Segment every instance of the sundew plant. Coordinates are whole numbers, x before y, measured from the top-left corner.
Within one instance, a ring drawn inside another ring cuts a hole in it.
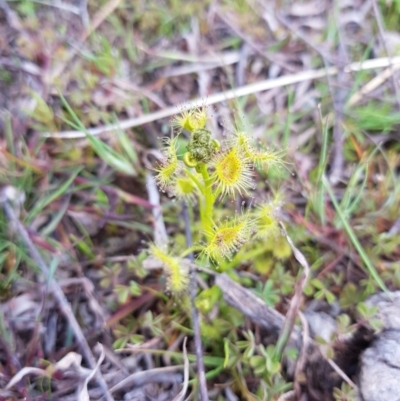
[[[222,268],[246,245],[247,247],[259,239],[273,239],[280,235],[278,216],[281,200],[279,194],[264,203],[239,213],[233,212],[231,217],[220,221],[215,218],[217,204],[227,198],[233,200],[237,197],[250,196],[250,191],[255,187],[254,176],[254,168],[265,169],[283,164],[282,152],[260,148],[254,144],[250,135],[246,132],[237,130],[222,143],[214,138],[211,131],[206,127],[207,119],[207,108],[203,107],[183,112],[172,120],[172,126],[175,132],[173,137],[164,140],[163,158],[156,168],[156,180],[161,190],[189,202],[197,199],[201,228],[201,240],[178,257],[168,253],[166,249],[153,245],[150,250],[151,254],[163,264],[168,280],[168,289],[177,296],[188,288],[188,273],[181,259],[192,252],[196,252],[200,260],[204,260],[207,266]],[[186,130],[190,135],[188,144],[182,157],[178,157],[178,137]]]

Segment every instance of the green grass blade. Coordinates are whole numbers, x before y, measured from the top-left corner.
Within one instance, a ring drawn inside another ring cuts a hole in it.
[[[110,166],[116,170],[121,172],[127,175],[136,176],[137,174],[136,170],[132,167],[132,162],[123,155],[115,151],[115,150],[100,139],[90,134],[80,120],[76,114],[69,105],[65,98],[64,98],[60,92],[59,96],[63,104],[74,121],[74,122],[69,121],[69,123],[72,127],[85,133],[87,138],[91,145],[94,150],[102,160],[103,160]],[[67,122],[69,120],[64,120]]]
[[[47,225],[42,229],[39,231],[43,234],[42,235],[46,236],[53,232],[57,227],[64,215],[67,210],[70,203],[70,199],[67,199],[61,206],[59,210],[57,211],[48,225]]]
[[[29,213],[26,220],[27,223],[31,222],[34,217],[36,217],[39,212],[45,207],[58,198],[66,193],[70,187],[72,183],[80,172],[82,171],[83,167],[79,167],[79,168],[75,170],[67,180],[60,186],[56,190],[46,197],[42,198],[37,202]]]
[[[327,162],[328,152],[328,131],[329,125],[327,121],[326,121],[323,127],[322,136],[323,134],[323,141],[321,151],[320,159],[318,167],[318,175],[317,182],[320,183],[319,187],[317,188],[316,203],[316,209],[322,224],[324,225],[326,221],[324,201],[325,197],[325,193],[323,184],[321,179],[325,172]],[[322,123],[322,116],[321,121]]]
[[[365,251],[354,232],[340,206],[335,197],[332,189],[325,175],[322,178],[324,187],[325,187],[337,212],[346,232],[350,239],[353,245],[356,249],[367,268],[371,276],[385,293],[390,293],[379,275]]]

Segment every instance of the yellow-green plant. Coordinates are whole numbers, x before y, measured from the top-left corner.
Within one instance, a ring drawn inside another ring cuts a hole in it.
[[[194,250],[210,264],[217,265],[231,259],[243,246],[257,238],[270,239],[279,235],[278,213],[281,203],[280,195],[251,210],[245,211],[221,222],[215,220],[215,207],[217,200],[228,197],[233,199],[237,196],[246,196],[254,186],[253,176],[255,167],[266,168],[282,164],[282,153],[266,149],[261,149],[254,145],[250,135],[242,131],[233,132],[231,137],[222,144],[212,136],[211,131],[206,127],[208,110],[204,107],[186,111],[172,120],[172,126],[176,129],[175,136],[164,140],[163,158],[156,169],[156,180],[161,190],[179,198],[189,200],[198,199],[203,241],[187,250],[179,257],[183,258]],[[189,274],[180,267],[179,259],[170,255],[156,246],[151,246],[151,254],[162,262],[166,271],[171,292],[179,293],[187,287]],[[190,133],[189,142],[182,157],[178,157],[178,137],[184,129]]]

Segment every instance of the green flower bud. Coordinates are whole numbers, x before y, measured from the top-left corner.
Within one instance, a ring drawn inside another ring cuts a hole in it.
[[[191,138],[189,143],[187,147],[188,152],[190,152],[192,158],[199,163],[205,163],[209,162],[216,151],[216,145],[215,141],[211,137],[211,133],[208,129],[204,128],[200,128],[192,132]]]

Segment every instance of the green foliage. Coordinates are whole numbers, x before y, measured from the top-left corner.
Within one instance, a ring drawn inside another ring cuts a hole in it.
[[[63,96],[60,95],[63,103],[74,122],[68,121],[71,126],[86,133],[86,136],[94,150],[102,160],[103,160],[116,170],[127,175],[136,176],[137,173],[134,167],[137,161],[136,152],[131,142],[127,138],[124,132],[116,130],[116,138],[119,143],[120,148],[125,150],[119,152],[115,150],[100,139],[90,134],[86,129],[76,114],[69,105]]]
[[[219,287],[214,285],[208,289],[203,291],[196,297],[195,302],[196,307],[203,313],[206,314],[210,312],[220,299],[222,295],[222,293]]]
[[[340,306],[343,308],[350,308],[355,306],[356,304],[365,300],[365,294],[357,288],[355,284],[353,283],[346,283],[342,291],[341,290],[340,302]]]
[[[365,130],[382,132],[386,133],[394,129],[394,127],[400,124],[400,112],[395,112],[389,104],[384,104],[371,102],[363,107],[359,107],[353,111],[354,118],[356,119],[356,123],[359,130]]]
[[[139,344],[143,342],[144,336],[139,334],[137,334],[138,326],[137,322],[133,319],[130,319],[122,325],[118,325],[114,332],[117,339],[113,345],[114,349],[120,349],[125,347],[128,343],[133,344]]]
[[[354,388],[349,384],[345,382],[343,382],[340,389],[339,388],[335,388],[333,392],[333,394],[335,401],[356,401],[358,398],[357,392],[355,388]]]
[[[383,326],[383,322],[380,319],[376,318],[378,307],[376,306],[372,306],[368,307],[366,304],[361,302],[357,306],[357,311],[361,317],[374,331],[379,332]]]
[[[258,282],[256,286],[256,290],[254,292],[262,299],[263,299],[266,304],[272,307],[274,307],[276,303],[280,301],[279,291],[273,288],[274,286],[274,281],[268,278],[263,287],[262,283]]]
[[[316,299],[320,299],[325,298],[328,303],[330,304],[334,302],[336,298],[334,294],[327,289],[324,283],[320,280],[316,278],[313,279],[311,279],[308,285],[304,290],[305,294],[309,296],[314,295],[312,296]]]

